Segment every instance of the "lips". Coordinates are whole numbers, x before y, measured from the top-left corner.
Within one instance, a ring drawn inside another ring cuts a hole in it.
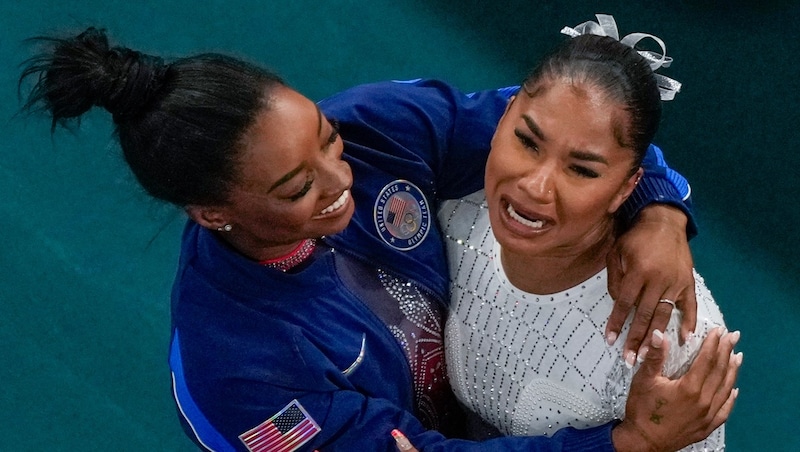
[[[350,190],[344,190],[340,196],[330,205],[321,211],[319,215],[326,215],[331,213],[341,208],[346,204],[348,199],[350,195]]]
[[[541,231],[546,227],[554,223],[552,219],[545,215],[534,212],[528,211],[523,212],[518,210],[509,202],[506,206],[505,210],[513,223],[523,226],[527,229],[533,231]]]

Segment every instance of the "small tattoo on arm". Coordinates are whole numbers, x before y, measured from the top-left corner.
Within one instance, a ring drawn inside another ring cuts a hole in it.
[[[652,422],[655,424],[660,425],[663,415],[655,414],[657,413],[652,413],[650,417],[651,422]]]

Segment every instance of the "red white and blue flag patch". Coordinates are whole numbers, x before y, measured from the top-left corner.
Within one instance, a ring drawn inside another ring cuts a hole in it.
[[[424,241],[430,229],[431,221],[428,202],[423,193],[417,186],[407,180],[396,180],[383,187],[377,196],[373,212],[376,230],[383,241],[392,247],[402,251],[407,251],[417,247]]]
[[[238,436],[250,452],[290,452],[295,451],[321,431],[319,426],[297,400],[293,400],[279,412],[261,424]]]

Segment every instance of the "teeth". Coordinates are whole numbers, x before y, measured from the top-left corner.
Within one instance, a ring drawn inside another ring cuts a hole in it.
[[[336,201],[329,206],[322,210],[320,213],[322,215],[330,213],[338,209],[343,206],[349,197],[349,190],[345,190]]]
[[[522,224],[531,228],[538,229],[542,228],[544,224],[543,220],[532,221],[524,218],[517,213],[509,203],[507,210],[510,216],[515,220]]]

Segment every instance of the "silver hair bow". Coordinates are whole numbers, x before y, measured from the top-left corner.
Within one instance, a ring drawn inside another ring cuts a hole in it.
[[[666,56],[666,48],[663,40],[651,34],[643,33],[631,33],[620,39],[615,20],[611,15],[596,14],[597,22],[587,21],[574,27],[564,27],[560,33],[574,37],[587,34],[611,37],[632,48],[643,39],[650,38],[660,45],[662,53],[645,50],[637,50],[649,63],[656,77],[662,101],[674,100],[676,93],[680,91],[681,83],[664,75],[655,73],[658,68],[671,66],[672,58]]]

